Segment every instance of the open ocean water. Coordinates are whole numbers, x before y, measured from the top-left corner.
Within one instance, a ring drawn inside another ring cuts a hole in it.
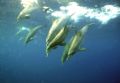
[[[0,83],[120,83],[120,17],[118,16],[117,18],[110,20],[107,24],[103,25],[96,22],[96,24],[93,28],[89,30],[85,36],[84,42],[83,46],[88,49],[84,52],[79,52],[74,55],[69,61],[66,61],[63,65],[61,62],[61,56],[63,52],[63,47],[60,47],[55,50],[53,50],[49,53],[49,57],[46,57],[45,50],[45,39],[50,26],[49,18],[46,18],[47,14],[43,13],[39,11],[35,11],[30,19],[18,22],[17,23],[16,18],[19,13],[21,9],[20,0],[0,0]],[[45,29],[44,28],[40,30],[40,32],[36,35],[35,40],[31,41],[28,45],[25,45],[23,41],[19,39],[19,37],[15,35],[18,29],[18,27],[23,25],[26,26],[33,26],[37,25],[40,24],[44,25]],[[114,4],[120,2],[116,0],[93,0],[93,2],[89,0],[81,0],[81,4],[82,2],[86,7],[86,5],[91,6],[94,4],[100,4],[97,6],[101,6],[107,4]],[[55,2],[47,0],[49,4],[48,5],[56,8],[59,7],[59,4],[55,4]]]

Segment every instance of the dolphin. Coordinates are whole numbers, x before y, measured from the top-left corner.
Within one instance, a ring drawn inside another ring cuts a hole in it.
[[[52,48],[56,48],[57,45],[64,46],[65,44],[65,42],[64,41],[68,33],[68,29],[67,25],[59,31],[51,41],[48,45],[47,47],[46,45],[46,53],[48,57],[48,53]]]
[[[66,45],[61,59],[62,63],[66,62],[65,61],[70,59],[75,53],[79,51],[83,51],[87,49],[81,47],[82,42],[85,34],[87,31],[89,27],[92,23],[90,24],[88,24],[83,27],[77,32],[75,34],[71,39],[69,43]]]
[[[41,27],[40,25],[38,26],[37,26],[32,29],[30,29],[30,30],[24,39],[24,43],[26,44],[33,40],[36,33]]]
[[[46,38],[46,44],[48,44],[60,30],[62,28],[66,25],[67,25],[67,24],[70,19],[70,17],[74,14],[70,15],[66,15],[62,17],[55,20],[49,30],[48,34]]]
[[[35,3],[32,3],[24,7],[18,15],[17,17],[17,21],[19,21],[21,18],[21,20],[24,19],[29,19],[30,17],[30,13],[35,10],[41,7],[39,6],[38,2],[33,2]]]

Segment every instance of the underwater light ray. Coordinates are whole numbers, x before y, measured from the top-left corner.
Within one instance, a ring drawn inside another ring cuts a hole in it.
[[[81,18],[82,19],[83,19],[87,17],[87,18],[91,19],[95,19],[99,21],[103,24],[105,24],[109,22],[109,20],[113,19],[119,16],[120,14],[120,7],[112,5],[106,5],[100,8],[90,8],[81,6],[76,2],[68,2],[70,3],[66,6],[61,6],[59,11],[55,11],[51,13],[51,16],[55,17],[59,17],[58,18],[63,16],[66,15],[71,15],[71,13],[73,13],[75,14],[71,17],[71,21],[72,20],[75,22],[79,22]]]

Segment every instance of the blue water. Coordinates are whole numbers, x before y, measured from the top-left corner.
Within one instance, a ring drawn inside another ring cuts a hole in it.
[[[105,25],[96,24],[93,29],[89,30],[85,37],[84,43],[84,47],[88,49],[84,52],[80,53],[76,53],[72,58],[72,59],[64,64],[61,64],[61,63],[60,59],[63,51],[63,47],[60,47],[55,50],[51,51],[48,58],[45,57],[45,41],[46,35],[48,31],[47,29],[42,29],[44,30],[39,33],[38,32],[36,39],[28,44],[27,46],[21,41],[19,39],[15,34],[17,30],[18,25],[22,25],[29,26],[33,25],[42,24],[46,27],[47,27],[51,26],[50,25],[45,17],[44,19],[44,13],[38,14],[41,12],[35,12],[38,13],[32,16],[34,17],[29,20],[18,23],[16,21],[16,17],[18,14],[20,10],[20,6],[19,1],[15,0],[0,0],[0,83],[120,83],[120,30],[120,17],[117,18],[110,21]],[[107,2],[109,0],[106,0],[106,4]],[[101,5],[102,4],[102,0],[101,1]],[[57,5],[52,4],[55,6]],[[105,5],[104,1],[103,2]]]

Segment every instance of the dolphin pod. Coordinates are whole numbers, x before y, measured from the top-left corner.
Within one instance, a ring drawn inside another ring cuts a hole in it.
[[[78,30],[71,38],[69,42],[65,42],[65,40],[69,32],[69,28],[70,29],[66,22],[66,24],[61,25],[56,25],[61,27],[59,27],[55,28],[52,33],[51,31],[49,35],[49,32],[46,39],[46,56],[48,57],[49,52],[53,49],[57,48],[59,46],[64,46],[63,54],[62,54],[61,58],[61,62],[64,63],[70,59],[72,59],[70,58],[78,52],[81,52],[86,50],[86,48],[84,48],[83,49],[82,44],[84,37],[90,26],[91,25],[94,23],[87,24]],[[27,44],[33,40],[35,35],[37,32],[41,27],[41,25],[37,25],[39,26],[33,27],[33,28],[28,30],[28,32],[25,37],[24,39],[24,43]],[[63,23],[59,23],[57,24],[61,24]],[[52,31],[51,28],[49,29]],[[52,26],[54,25],[55,26],[53,22],[53,25]],[[62,22],[64,22],[63,20]],[[52,36],[49,36],[50,35]]]
[[[58,46],[62,46],[64,47],[62,56],[61,57],[61,62],[64,63],[73,57],[77,52],[81,52],[86,50],[86,48],[83,48],[82,45],[83,40],[85,35],[89,28],[93,23],[87,24],[78,30],[71,38],[69,42],[66,42],[67,34],[68,36],[69,30],[72,28],[68,25],[72,25],[70,23],[70,19],[71,17],[74,13],[70,15],[66,15],[62,17],[60,17],[56,19],[55,19],[50,28],[47,34],[46,41],[45,40],[46,44],[46,56],[48,57],[49,52],[53,49],[57,48]],[[35,27],[34,27],[31,29],[23,27],[21,28],[20,29],[16,34],[17,35],[21,33],[21,32],[25,30],[29,32],[25,35],[24,39],[24,43],[27,44],[33,40],[35,36],[38,31],[38,30],[43,26],[39,25]],[[29,19],[30,17],[30,13],[34,10],[40,8],[40,5],[36,4],[32,5],[30,5],[24,8],[23,9],[19,14],[17,17],[17,21],[19,21],[21,19]],[[48,10],[53,11],[49,9],[51,8],[46,7],[43,7],[44,9],[43,11],[47,12]]]

